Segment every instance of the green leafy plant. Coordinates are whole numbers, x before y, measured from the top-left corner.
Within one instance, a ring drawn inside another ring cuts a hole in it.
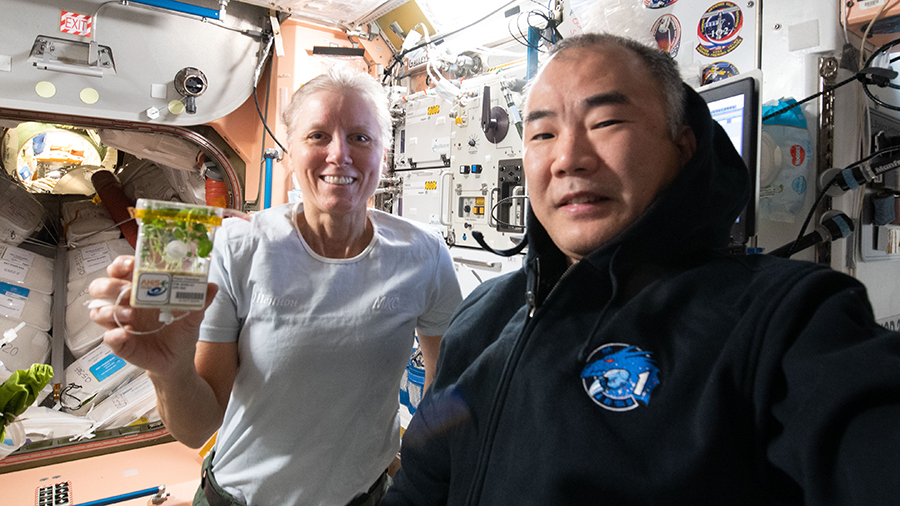
[[[155,270],[171,272],[204,273],[213,245],[207,225],[195,220],[209,214],[206,209],[199,208],[185,209],[162,208],[153,210],[153,215],[141,219],[141,243],[140,250],[142,270]]]

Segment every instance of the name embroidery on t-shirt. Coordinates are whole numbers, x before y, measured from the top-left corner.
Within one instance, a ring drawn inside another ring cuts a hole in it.
[[[269,294],[254,293],[252,299],[252,303],[280,307],[294,307],[298,306],[298,302],[296,300],[284,298],[277,298]]]
[[[399,309],[400,303],[400,297],[394,296],[381,296],[376,298],[372,307],[373,311],[380,311],[384,310],[395,311]]]

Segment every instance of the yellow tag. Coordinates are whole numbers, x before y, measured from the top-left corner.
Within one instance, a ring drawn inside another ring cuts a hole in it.
[[[440,105],[434,105],[429,107],[428,106],[427,114],[429,115],[438,114],[440,111]]]
[[[437,188],[437,181],[426,181],[425,184],[425,190],[436,190]]]
[[[222,218],[217,216],[203,215],[193,214],[187,211],[159,210],[135,209],[134,217],[139,220],[144,218],[155,219],[159,218],[168,220],[181,221],[192,223],[200,223],[213,226],[221,226]]]
[[[205,458],[211,450],[215,443],[217,438],[217,431],[211,437],[198,452],[201,458]]]

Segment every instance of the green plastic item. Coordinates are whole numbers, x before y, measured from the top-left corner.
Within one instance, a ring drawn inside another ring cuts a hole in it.
[[[0,442],[5,439],[6,426],[27,409],[33,403],[42,389],[49,383],[53,376],[53,367],[46,364],[34,364],[27,370],[18,370],[0,386]]]

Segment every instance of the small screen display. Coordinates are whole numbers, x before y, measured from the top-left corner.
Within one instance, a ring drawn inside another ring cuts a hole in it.
[[[738,154],[742,157],[751,177],[751,185],[756,186],[758,137],[759,120],[758,101],[758,90],[756,78],[749,76],[739,76],[698,91],[706,102],[712,117],[726,133]],[[754,195],[732,228],[731,239],[733,245],[744,245],[751,236],[755,234],[756,226],[756,198]]]
[[[743,156],[744,103],[745,95],[737,95],[710,102],[708,104],[712,118],[720,124],[728,135],[739,154]]]

